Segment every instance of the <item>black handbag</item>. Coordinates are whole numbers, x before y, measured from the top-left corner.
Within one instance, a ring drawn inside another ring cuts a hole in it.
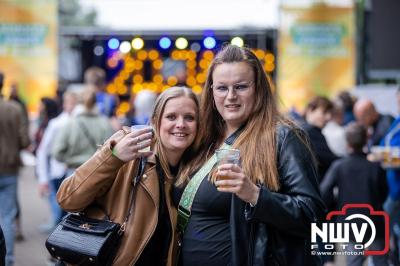
[[[129,211],[122,225],[111,221],[106,214],[108,220],[100,220],[87,217],[81,213],[71,213],[64,217],[49,236],[45,244],[51,256],[59,260],[68,264],[86,266],[108,266],[112,264],[119,247],[120,241],[125,231],[125,227],[129,217],[134,207],[135,189],[136,185],[144,171],[146,160],[141,157],[137,175],[134,180],[133,185],[133,193],[131,202],[129,207]]]

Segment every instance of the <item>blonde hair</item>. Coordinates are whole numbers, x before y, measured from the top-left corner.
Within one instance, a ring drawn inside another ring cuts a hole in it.
[[[254,73],[254,84],[255,88],[254,103],[253,109],[243,130],[237,138],[233,146],[241,151],[241,163],[245,174],[249,176],[252,182],[266,185],[270,190],[275,191],[279,190],[280,185],[277,166],[276,132],[278,124],[283,124],[295,128],[294,123],[282,116],[278,110],[270,78],[266,75],[260,62],[252,51],[247,48],[242,48],[232,45],[226,45],[215,57],[210,66],[205,84],[203,89],[200,108],[200,116],[202,120],[208,122],[200,124],[198,140],[199,152],[191,167],[193,169],[198,169],[213,153],[224,140],[225,127],[225,123],[223,119],[216,108],[212,91],[213,77],[213,72],[217,66],[226,63],[245,62],[250,66]],[[177,183],[178,185],[188,181],[188,176],[181,176]],[[212,174],[212,179],[215,180],[215,174]]]
[[[196,95],[192,91],[192,90],[186,87],[171,87],[160,94],[157,99],[155,103],[152,115],[151,122],[153,126],[155,135],[155,150],[158,155],[160,162],[162,168],[168,179],[173,179],[169,166],[167,158],[161,141],[159,128],[160,130],[162,116],[166,105],[169,100],[182,97],[187,97],[193,100],[197,108],[196,113],[195,119],[197,123],[197,127],[196,132],[197,133],[199,125],[199,115],[198,117],[199,109],[199,103]],[[178,176],[182,174],[187,175],[190,170],[187,168],[188,164],[193,158],[195,151],[194,145],[196,141],[197,142],[195,137],[195,141],[186,149],[181,158],[179,167]]]
[[[82,92],[81,96],[82,100],[82,102],[85,108],[90,111],[91,110],[95,107],[96,103],[96,91],[94,87],[90,85],[87,85]]]

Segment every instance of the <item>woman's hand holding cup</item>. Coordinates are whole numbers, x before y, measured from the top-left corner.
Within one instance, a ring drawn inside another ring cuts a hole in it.
[[[244,201],[248,202],[254,205],[256,204],[258,199],[260,188],[255,185],[243,172],[242,168],[240,166],[240,154],[239,150],[231,149],[226,149],[226,151],[221,151],[221,149],[217,151],[218,169],[216,173],[217,177],[215,184],[219,192],[227,192],[234,193],[240,198]]]
[[[122,161],[127,162],[135,159],[141,157],[146,157],[151,155],[153,153],[150,150],[153,134],[152,128],[149,125],[140,129],[133,128],[130,133],[126,135],[114,146],[113,150],[113,154]]]

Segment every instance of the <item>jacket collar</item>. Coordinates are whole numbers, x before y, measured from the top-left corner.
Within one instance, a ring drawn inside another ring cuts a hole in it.
[[[233,145],[233,144],[237,138],[241,133],[244,129],[246,125],[247,124],[245,124],[241,126],[224,141],[224,142],[229,145]]]
[[[153,154],[148,157],[147,158],[147,162],[152,164],[156,164],[156,156],[154,152]]]

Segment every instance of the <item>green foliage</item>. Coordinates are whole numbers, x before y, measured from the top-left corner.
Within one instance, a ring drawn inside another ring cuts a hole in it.
[[[97,12],[94,10],[84,11],[80,5],[79,0],[59,0],[58,8],[59,12],[59,22],[61,26],[95,26],[96,24]]]

